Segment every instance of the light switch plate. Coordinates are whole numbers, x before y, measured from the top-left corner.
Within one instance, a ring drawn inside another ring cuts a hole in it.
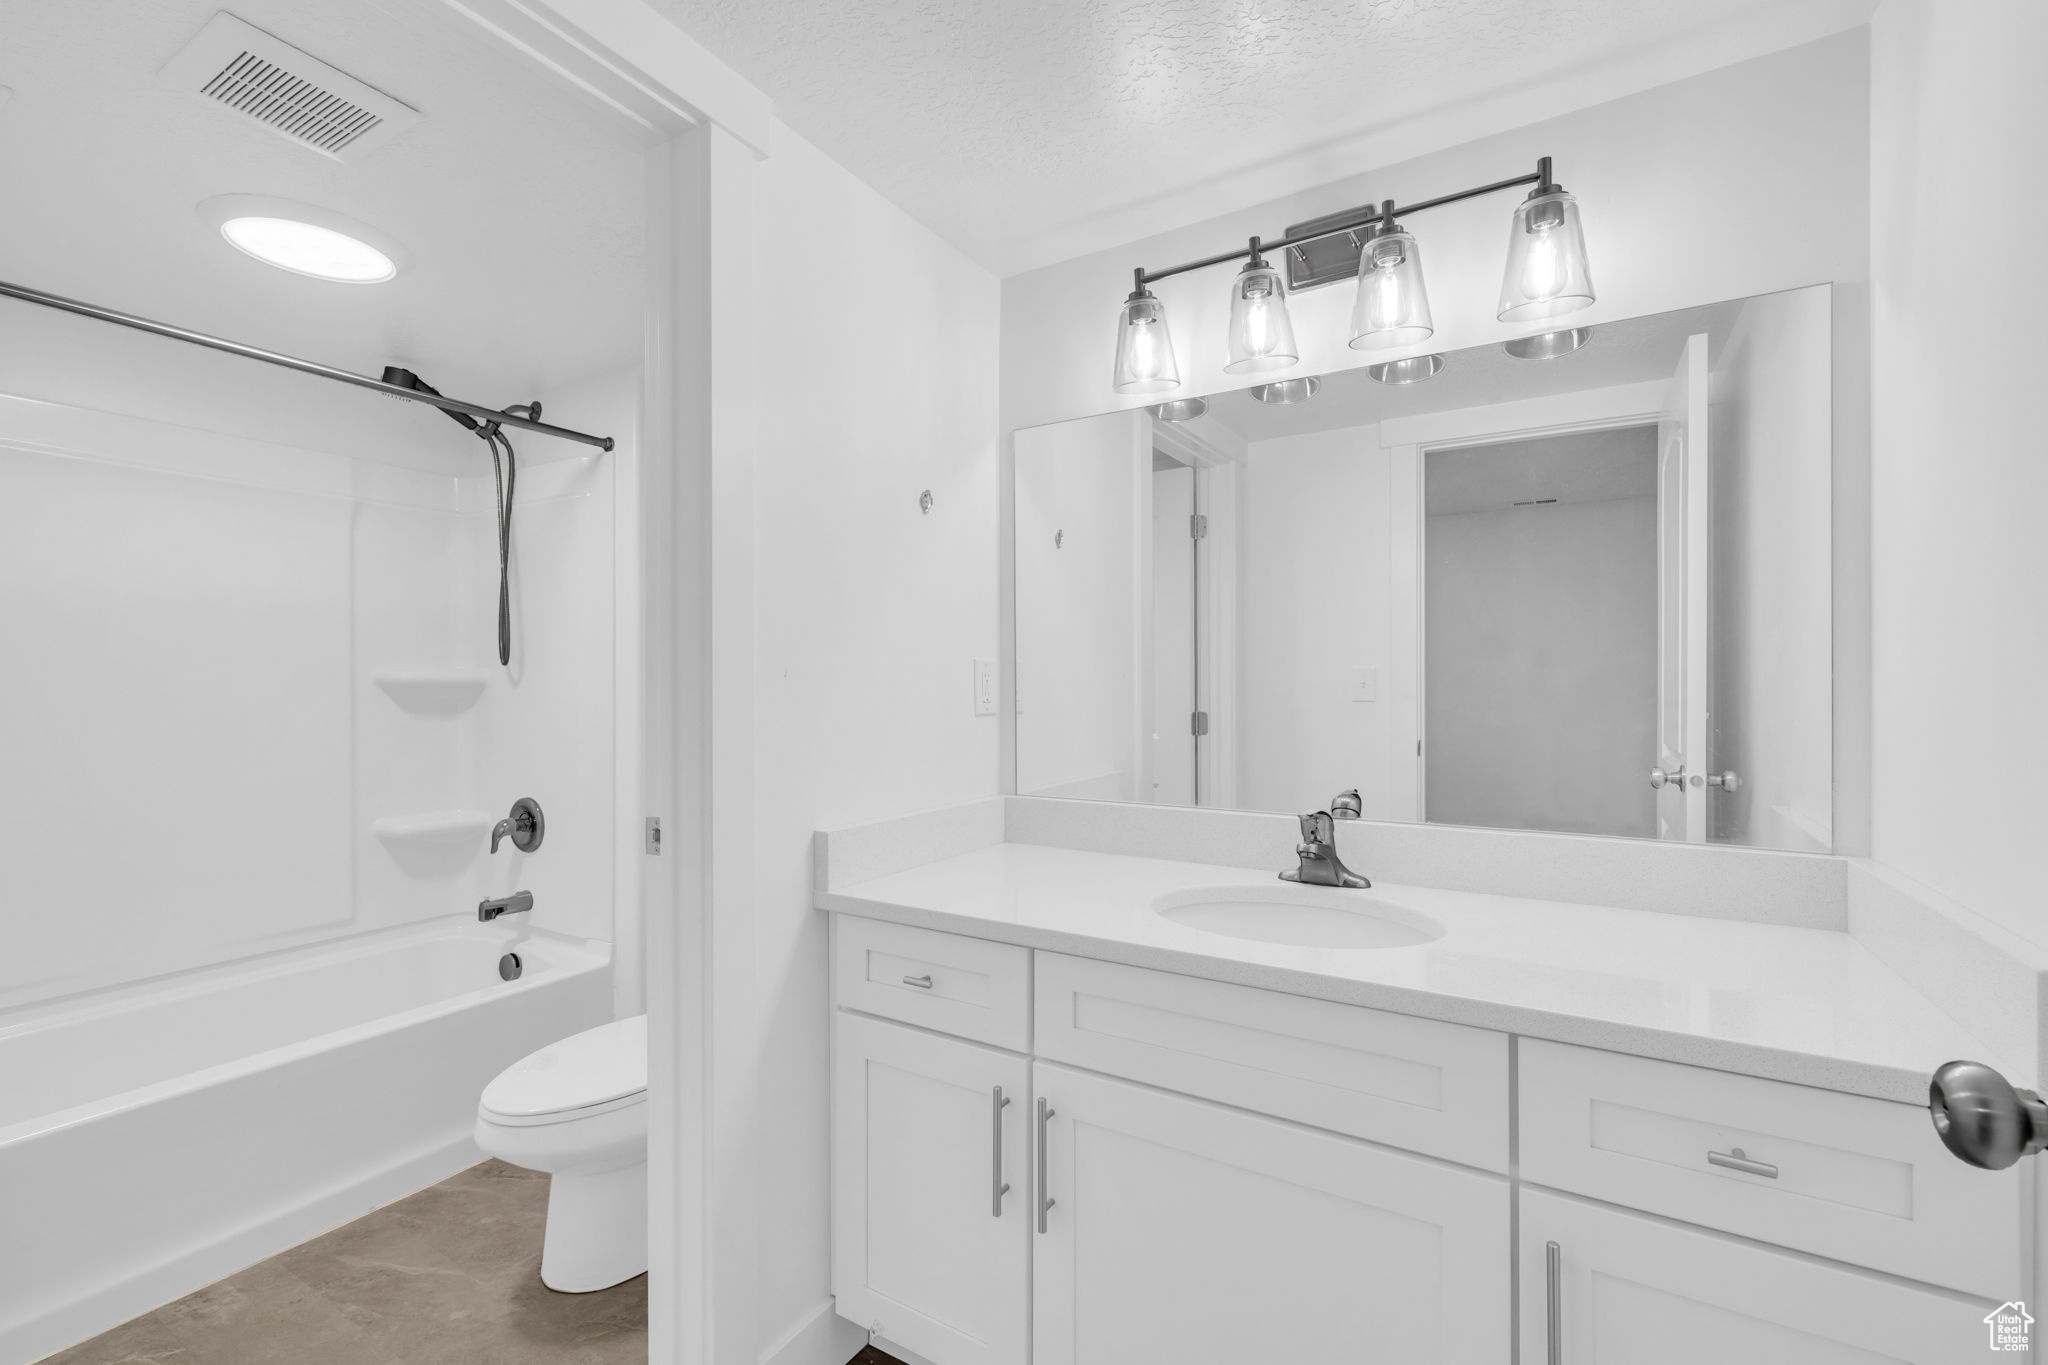
[[[1345,685],[1346,697],[1349,701],[1361,703],[1375,703],[1378,699],[1378,671],[1376,667],[1359,667],[1345,670]]]
[[[993,660],[977,658],[973,660],[973,712],[976,716],[995,715],[997,708],[995,665]]]

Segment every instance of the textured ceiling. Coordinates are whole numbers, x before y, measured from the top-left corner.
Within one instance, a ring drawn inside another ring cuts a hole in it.
[[[10,208],[0,215],[0,277],[372,374],[398,359],[462,398],[515,402],[560,382],[638,363],[641,348],[641,154],[572,97],[461,26],[403,0],[1,0],[0,85],[14,88],[0,112],[0,176]],[[158,79],[156,72],[222,7],[422,111],[419,123],[355,162],[339,163]],[[226,193],[267,194],[333,208],[395,236],[411,255],[408,269],[387,285],[345,287],[270,269],[230,249],[194,211],[200,200]],[[0,326],[32,305],[0,302]]]
[[[1867,17],[1873,0],[1137,0],[653,0],[685,29],[767,93],[782,120],[942,235],[1003,274],[1205,217],[1159,201],[1191,186],[1217,182],[1211,214],[1263,201],[1277,191],[1247,188],[1277,160],[1318,151],[1291,192],[1394,160],[1347,161],[1341,144],[1461,103],[1506,97],[1496,126],[1510,127],[1851,26]],[[1165,221],[1148,220],[1145,205],[1156,203]]]

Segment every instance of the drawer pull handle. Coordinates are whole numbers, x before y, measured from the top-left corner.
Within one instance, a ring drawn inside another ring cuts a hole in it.
[[[1548,1241],[1546,1245],[1546,1365],[1562,1365],[1561,1299],[1562,1287],[1561,1247],[1557,1241]]]
[[[927,973],[919,976],[905,975],[902,979],[904,984],[920,989],[927,990],[932,989],[934,983],[931,975]]]
[[[1042,1235],[1048,1231],[1047,1214],[1056,1201],[1050,1197],[1047,1188],[1047,1136],[1049,1121],[1056,1112],[1042,1096],[1037,1101],[1037,1124],[1036,1167],[1038,1202],[1036,1231]]]
[[[992,1190],[991,1213],[993,1217],[1000,1219],[1003,1213],[1003,1198],[1010,1190],[1011,1186],[1003,1181],[1003,1111],[1010,1103],[1010,1099],[1004,1096],[1001,1085],[996,1085],[992,1093],[993,1148],[992,1167]]]
[[[1775,1165],[1749,1159],[1741,1148],[1737,1147],[1727,1153],[1708,1151],[1707,1161],[1712,1165],[1766,1178],[1775,1179],[1779,1177],[1779,1168]]]

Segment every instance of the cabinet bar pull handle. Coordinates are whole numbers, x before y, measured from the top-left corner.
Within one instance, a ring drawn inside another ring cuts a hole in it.
[[[926,990],[932,989],[934,983],[931,975],[927,973],[919,976],[905,975],[902,979],[904,984],[910,986]]]
[[[1048,1231],[1047,1212],[1056,1204],[1047,1191],[1047,1136],[1049,1120],[1056,1112],[1042,1096],[1037,1101],[1036,1175],[1039,1200],[1037,1214],[1037,1233],[1044,1234]]]
[[[1562,1365],[1561,1312],[1561,1248],[1559,1242],[1551,1241],[1546,1244],[1546,1274],[1547,1332],[1546,1365]]]
[[[993,1150],[992,1163],[992,1193],[991,1216],[1000,1219],[1003,1213],[1003,1198],[1012,1188],[1003,1181],[1003,1111],[1011,1101],[1003,1095],[1001,1085],[993,1086],[992,1099]]]
[[[1772,1179],[1779,1178],[1779,1168],[1775,1165],[1749,1159],[1741,1148],[1737,1147],[1726,1153],[1709,1150],[1707,1160],[1712,1165]]]

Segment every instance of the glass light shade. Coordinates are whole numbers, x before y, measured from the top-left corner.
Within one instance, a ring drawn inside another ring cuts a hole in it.
[[[1368,377],[1381,384],[1402,385],[1416,383],[1433,377],[1445,367],[1445,357],[1440,354],[1427,354],[1373,364],[1366,367]]]
[[[1290,405],[1305,402],[1314,397],[1321,387],[1321,377],[1311,375],[1252,386],[1246,392],[1256,401],[1271,405]]]
[[[1180,380],[1162,301],[1142,288],[1125,299],[1119,317],[1114,370],[1114,391],[1121,393],[1154,393],[1178,388]]]
[[[1287,308],[1283,283],[1280,272],[1256,254],[1234,280],[1231,302],[1226,373],[1250,373],[1282,368],[1298,363],[1299,354]]]
[[[1507,356],[1521,360],[1546,360],[1558,358],[1576,351],[1588,343],[1593,335],[1592,327],[1579,327],[1512,339],[1502,344]]]
[[[1361,248],[1357,292],[1352,316],[1350,346],[1354,349],[1389,349],[1417,344],[1432,336],[1434,329],[1417,242],[1411,234],[1398,228],[1369,238]]]
[[[1149,410],[1155,419],[1166,422],[1180,422],[1192,420],[1205,414],[1208,406],[1206,399],[1198,396],[1192,396],[1153,405]]]
[[[1575,198],[1559,188],[1529,198],[1515,208],[1497,317],[1503,321],[1525,321],[1552,318],[1583,309],[1595,301]]]

